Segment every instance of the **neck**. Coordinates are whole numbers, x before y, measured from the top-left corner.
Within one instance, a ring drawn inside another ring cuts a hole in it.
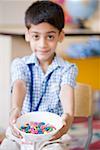
[[[55,54],[47,61],[39,61],[41,67],[44,73],[46,73],[47,70],[49,65],[51,64],[53,59],[54,59]]]

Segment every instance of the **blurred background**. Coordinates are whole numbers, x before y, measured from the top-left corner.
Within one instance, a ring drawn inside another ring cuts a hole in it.
[[[65,26],[64,30],[65,34],[65,38],[62,44],[57,46],[57,51],[58,55],[62,56],[65,60],[76,63],[79,69],[79,73],[78,75],[77,82],[80,82],[88,84],[92,86],[93,92],[93,113],[96,117],[100,115],[100,0],[52,0],[58,3],[63,7],[65,15]],[[27,8],[34,0],[0,0],[0,129],[2,131],[1,129],[5,129],[8,125],[9,112],[10,106],[10,68],[11,62],[15,57],[20,56],[29,55],[31,52],[28,43],[25,42],[24,35],[25,30],[24,21],[24,13]]]

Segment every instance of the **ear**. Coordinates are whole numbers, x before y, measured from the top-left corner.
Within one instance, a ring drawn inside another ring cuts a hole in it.
[[[28,43],[30,40],[30,38],[28,29],[26,29],[25,34],[25,39]]]
[[[65,36],[63,29],[60,33],[59,38],[59,42],[62,42]]]

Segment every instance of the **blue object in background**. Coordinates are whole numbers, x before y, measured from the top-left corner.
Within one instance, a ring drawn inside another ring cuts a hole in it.
[[[73,19],[74,20],[82,19],[81,20],[87,19],[92,16],[96,9],[98,5],[99,0],[65,0],[65,5],[68,12]]]
[[[84,58],[92,56],[100,56],[100,39],[98,38],[93,37],[91,38],[86,42],[84,43],[75,44],[77,43],[74,44],[74,43],[68,47],[69,48],[64,51],[66,54],[66,55],[72,58]]]

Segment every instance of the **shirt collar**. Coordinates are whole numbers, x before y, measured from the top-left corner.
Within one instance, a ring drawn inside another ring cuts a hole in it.
[[[57,66],[62,67],[64,64],[64,60],[60,57],[56,55],[52,64],[53,64]]]
[[[57,68],[57,67],[61,67],[65,64],[64,63],[63,59],[55,54],[55,56],[52,62],[49,67],[50,70],[53,70]],[[37,65],[38,67],[39,63],[34,53],[31,53],[33,54],[28,57],[30,58],[26,60],[26,63],[29,64]]]
[[[48,74],[53,71],[59,67],[63,67],[64,66],[64,62],[63,59],[56,55],[55,56],[51,64],[49,65],[47,73]]]
[[[31,53],[33,54],[28,57],[30,58],[26,60],[27,65],[28,64],[39,65],[39,63],[34,53]]]

